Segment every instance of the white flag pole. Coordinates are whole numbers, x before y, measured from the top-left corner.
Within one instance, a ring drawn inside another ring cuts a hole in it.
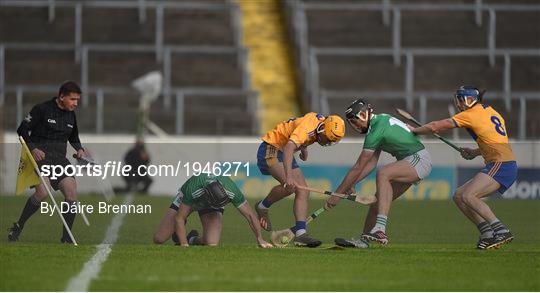
[[[26,144],[24,140],[20,135],[19,137],[20,143],[22,144],[23,150],[24,151],[26,152],[30,159],[34,168],[34,170],[37,174],[40,179],[41,182],[44,186],[50,198],[54,205],[55,209],[57,212],[73,243],[76,247],[78,245],[71,231],[71,230],[67,224],[57,204],[47,183],[41,175],[38,168],[37,164],[34,159]]]

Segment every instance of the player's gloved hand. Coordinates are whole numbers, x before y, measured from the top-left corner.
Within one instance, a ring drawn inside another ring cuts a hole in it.
[[[334,207],[338,204],[341,199],[341,198],[336,196],[332,196],[326,201],[325,206],[326,209],[330,209]]]
[[[259,247],[264,248],[273,248],[274,246],[270,243],[266,242],[263,238],[257,240]]]
[[[302,161],[307,161],[308,157],[308,153],[307,148],[303,147],[300,150],[300,156],[299,156]]]
[[[461,148],[460,151],[461,156],[465,159],[467,160],[471,160],[475,158],[477,156],[475,152],[475,150],[468,148]]]
[[[44,159],[45,157],[45,153],[39,149],[37,148],[35,148],[31,151],[32,155],[36,161],[40,161]]]

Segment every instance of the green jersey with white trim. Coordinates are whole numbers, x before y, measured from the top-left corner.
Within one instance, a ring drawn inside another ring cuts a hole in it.
[[[244,196],[240,189],[236,185],[228,176],[217,176],[206,174],[202,174],[198,176],[192,176],[184,183],[180,189],[183,194],[182,203],[190,206],[196,210],[204,209],[209,207],[203,195],[205,194],[204,188],[210,183],[214,181],[219,181],[224,188],[230,199],[232,204],[236,207],[238,207],[246,201]]]
[[[394,156],[397,160],[401,160],[406,157],[411,155],[425,148],[416,135],[410,131],[406,124],[398,119],[387,114],[373,114],[370,120],[370,124],[364,143],[364,149],[373,150],[382,150]]]

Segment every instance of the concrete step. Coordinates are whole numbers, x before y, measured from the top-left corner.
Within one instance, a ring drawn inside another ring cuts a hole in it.
[[[74,62],[74,51],[46,51],[24,50],[17,50],[7,49],[5,56],[5,71],[6,69],[5,79],[6,85],[29,84],[33,85],[52,84],[58,84],[65,80],[69,80],[80,81],[80,66]]]
[[[74,43],[74,8],[57,7],[55,11],[55,21],[51,23],[48,22],[48,9],[45,7],[10,7],[2,6],[0,9],[0,38],[1,42],[20,42],[24,43],[41,42],[49,42],[70,43]]]

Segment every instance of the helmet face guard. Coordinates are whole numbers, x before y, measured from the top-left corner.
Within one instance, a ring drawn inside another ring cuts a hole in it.
[[[370,104],[360,99],[356,99],[353,103],[349,105],[345,112],[347,121],[352,128],[356,131],[363,134],[367,133],[369,127],[371,116],[373,110]],[[351,120],[355,120],[357,119],[367,124],[365,129],[359,127],[354,124]],[[365,113],[365,116],[360,114]]]
[[[337,143],[344,137],[345,133],[345,126],[344,122],[342,118],[336,115],[331,115],[326,118],[324,122],[319,123],[316,130],[317,136],[317,142],[322,146],[329,146],[333,145]],[[327,142],[322,142],[322,135],[326,136]]]
[[[230,199],[221,183],[218,180],[210,182],[205,188],[204,186],[206,202],[213,208],[221,208],[230,202]]]
[[[480,92],[476,87],[470,86],[461,86],[456,92],[454,96],[454,101],[455,105],[458,110],[462,111],[460,105],[465,105],[465,107],[470,108],[472,107],[479,102],[481,102],[483,94],[486,91]],[[467,98],[472,98],[472,101],[468,101],[470,100]]]

